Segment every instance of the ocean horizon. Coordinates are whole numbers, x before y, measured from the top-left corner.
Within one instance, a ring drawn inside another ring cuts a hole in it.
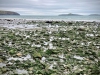
[[[0,19],[26,19],[39,20],[59,20],[72,21],[100,21],[100,16],[85,16],[87,15],[83,16],[65,16],[51,15],[0,15]]]

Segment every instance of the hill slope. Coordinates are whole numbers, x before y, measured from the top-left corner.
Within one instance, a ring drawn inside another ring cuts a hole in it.
[[[4,11],[0,10],[0,15],[21,15],[19,13],[11,11]]]
[[[69,13],[71,14],[61,14],[58,16],[83,16],[78,14],[73,14]]]
[[[100,14],[91,14],[88,16],[100,16]]]

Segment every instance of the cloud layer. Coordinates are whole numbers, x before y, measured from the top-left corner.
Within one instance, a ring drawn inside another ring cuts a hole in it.
[[[95,13],[99,14],[100,12],[100,1],[98,0],[0,0],[0,10],[5,10],[14,11],[20,13],[22,15],[54,15],[69,13],[71,13],[84,14],[82,15],[87,14]]]

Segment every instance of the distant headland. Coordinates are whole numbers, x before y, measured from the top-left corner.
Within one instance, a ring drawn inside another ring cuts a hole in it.
[[[83,15],[75,14],[70,13],[68,14],[61,14],[57,16],[81,16]]]
[[[21,15],[19,13],[11,11],[6,11],[0,10],[0,15]]]
[[[100,14],[91,14],[88,16],[100,16]]]
[[[100,16],[100,14],[94,14],[86,15],[74,14],[71,13],[67,14],[60,14],[57,16]]]

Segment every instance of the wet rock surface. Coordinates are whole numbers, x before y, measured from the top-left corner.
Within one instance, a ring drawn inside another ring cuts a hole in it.
[[[69,21],[71,22],[63,21],[38,21],[19,19],[10,20],[6,19],[0,19],[0,75],[99,75],[100,73],[100,37],[97,36],[100,36],[100,24],[99,22],[95,22],[75,21]],[[69,24],[70,22],[70,26]]]

